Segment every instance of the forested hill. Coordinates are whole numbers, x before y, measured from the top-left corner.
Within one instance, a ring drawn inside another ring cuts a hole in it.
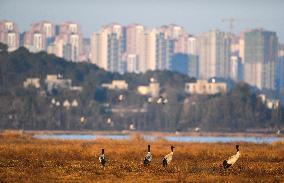
[[[31,53],[23,47],[22,47],[17,50],[9,54],[7,53],[2,53],[0,59],[1,63],[1,86],[5,88],[12,88],[16,86],[22,85],[22,83],[26,78],[37,77],[44,79],[47,74],[62,74],[64,77],[72,79],[75,84],[82,83],[86,80],[88,76],[93,76],[91,77],[96,78],[91,80],[111,80],[116,74],[111,74],[99,69],[98,67],[93,64],[68,62],[61,58],[57,57],[53,55],[49,55],[45,52],[40,52],[35,54]]]
[[[64,130],[82,130],[86,129],[97,130],[129,130],[168,131],[189,131],[197,127],[204,131],[243,131],[249,128],[278,128],[283,126],[283,109],[271,110],[266,107],[248,85],[243,83],[237,84],[229,93],[210,96],[189,95],[184,93],[184,86],[186,82],[191,82],[196,79],[175,72],[165,71],[150,71],[143,74],[128,73],[123,75],[116,73],[107,72],[88,62],[74,63],[44,52],[36,53],[30,53],[26,48],[20,48],[14,52],[8,53],[4,44],[0,44],[0,129],[7,129]],[[149,103],[147,96],[140,95],[137,91],[137,85],[148,85],[150,78],[155,78],[160,84],[160,94],[169,100],[166,104]],[[64,78],[72,80],[72,85],[83,87],[82,92],[60,89],[49,91],[44,81],[48,74],[60,74]],[[101,87],[101,83],[110,83],[115,79],[123,79],[129,84],[128,90],[123,91],[117,90],[108,90]],[[22,83],[28,78],[40,78],[40,88],[31,87],[24,88]],[[71,107],[62,106],[67,100],[70,104],[76,100],[79,106]],[[118,100],[120,95],[124,96],[122,101]],[[55,105],[55,100],[59,105]]]
[[[0,73],[0,86],[8,89],[13,88],[17,86],[21,86],[23,81],[27,78],[36,77],[43,79],[45,78],[47,74],[60,74],[67,78],[71,79],[75,85],[81,85],[88,84],[94,87],[96,87],[98,84],[110,82],[115,79],[123,79],[127,81],[131,86],[135,86],[139,84],[147,84],[150,77],[155,77],[160,80],[158,81],[162,84],[169,82],[175,86],[177,84],[181,85],[185,82],[192,80],[192,79],[184,75],[167,71],[161,72],[148,72],[145,74],[132,74],[132,73],[121,75],[117,73],[113,73],[107,72],[102,69],[99,69],[96,65],[86,62],[73,62],[67,61],[62,58],[57,57],[53,55],[49,55],[45,52],[34,53],[30,53],[25,47],[21,47],[14,52],[8,53],[2,50],[0,57],[0,64],[1,68]]]

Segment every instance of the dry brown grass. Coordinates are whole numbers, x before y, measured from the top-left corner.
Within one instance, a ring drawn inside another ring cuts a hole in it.
[[[159,141],[151,143],[152,147],[153,161],[149,167],[144,167],[142,161],[147,150],[147,142],[137,135],[133,137],[131,141],[106,140],[101,139],[90,141],[75,141],[41,140],[33,139],[25,134],[21,134],[13,135],[8,133],[0,136],[0,182],[284,182],[284,148],[283,143],[276,143],[269,145],[240,143],[241,156],[237,163],[227,170],[223,170],[221,166],[223,160],[235,153],[234,144],[227,144],[217,143],[213,144],[185,143],[170,143],[166,141]],[[165,154],[169,153],[169,146],[172,144],[176,146],[173,161],[166,169],[162,167],[162,159]],[[101,148],[105,148],[106,154],[109,161],[105,169],[98,163],[98,157],[101,151]]]

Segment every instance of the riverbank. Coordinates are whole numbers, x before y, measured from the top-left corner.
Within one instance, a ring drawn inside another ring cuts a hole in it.
[[[58,130],[1,130],[0,134],[5,132],[33,134],[33,135],[38,134],[77,134],[98,135],[140,135],[151,135],[159,137],[160,136],[211,136],[216,137],[220,136],[227,137],[227,136],[234,137],[284,137],[284,131],[283,131],[278,134],[277,135],[276,131],[268,132],[264,133],[264,132],[215,132],[170,132],[148,131],[131,131],[127,130],[121,131],[100,131],[86,130],[78,131]]]
[[[281,135],[265,134],[241,133],[193,133],[174,133],[156,132],[152,132],[116,131],[99,131],[101,132],[85,131],[81,132],[77,131],[6,131],[0,133],[0,135],[3,134],[9,135],[14,134],[19,134],[29,136],[36,139],[45,139],[68,140],[95,140],[100,139],[123,140],[130,140],[138,137],[146,141],[150,142],[162,140],[170,142],[199,143],[228,143],[232,142],[239,143],[237,142],[258,143],[269,143],[269,144],[281,141],[284,141],[284,137]]]
[[[236,143],[180,143],[161,140],[151,142],[151,150],[153,154],[153,161],[150,166],[144,167],[142,163],[144,157],[147,151],[147,146],[148,142],[142,139],[138,136],[134,137],[130,140],[115,140],[99,139],[90,141],[78,140],[70,140],[66,141],[58,140],[49,140],[35,139],[26,134],[3,135],[0,136],[0,182],[68,182],[175,182],[179,181],[196,182],[284,182],[284,143],[280,142],[269,144],[239,143],[240,147],[241,156],[237,163],[227,170],[223,170],[222,165],[223,160],[236,153],[235,147]],[[166,168],[162,167],[162,159],[166,154],[170,152],[170,145],[175,145],[175,149],[172,163]],[[101,152],[101,148],[104,148],[108,159],[108,165],[104,168],[98,163],[98,157]]]

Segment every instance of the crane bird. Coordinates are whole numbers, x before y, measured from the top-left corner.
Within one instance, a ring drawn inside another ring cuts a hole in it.
[[[236,147],[237,153],[226,160],[223,161],[223,165],[224,169],[227,169],[228,168],[236,162],[240,156],[239,147],[239,145],[236,145]]]
[[[105,165],[107,161],[104,153],[104,149],[102,149],[102,153],[99,157],[99,160],[102,165],[102,166],[106,166]]]
[[[150,164],[152,160],[152,155],[150,151],[150,145],[148,145],[148,151],[143,162],[145,166]]]
[[[164,157],[163,162],[163,166],[166,167],[169,163],[170,165],[171,160],[172,162],[173,153],[173,149],[176,147],[172,146],[171,147],[171,152]]]

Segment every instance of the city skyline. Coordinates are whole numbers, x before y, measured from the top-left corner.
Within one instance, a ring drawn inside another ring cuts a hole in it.
[[[216,30],[198,34],[193,36],[187,33],[183,27],[175,24],[166,25],[149,29],[140,24],[130,24],[126,26],[114,23],[103,25],[99,31],[93,33],[90,39],[84,39],[81,26],[73,22],[65,22],[59,25],[44,21],[34,23],[27,32],[23,32],[19,37],[19,29],[15,22],[5,21],[0,21],[0,42],[6,43],[9,47],[9,51],[14,51],[17,47],[24,46],[32,52],[46,51],[46,52],[68,60],[77,62],[86,61],[95,64],[108,71],[121,73],[130,72],[142,73],[151,70],[177,70],[181,67],[188,68],[184,72],[188,75],[202,79],[209,79],[213,77],[230,78],[236,81],[244,81],[261,89],[276,89],[280,90],[284,89],[283,46],[279,46],[279,40],[276,32],[263,29],[254,29],[246,31],[239,35]],[[177,55],[184,54],[184,58]]]
[[[280,8],[284,6],[284,2],[279,0],[267,1],[258,1],[257,3],[252,1],[247,2],[243,0],[237,2],[220,0],[212,2],[208,0],[197,1],[193,0],[187,1],[182,0],[175,2],[169,0],[163,1],[155,1],[151,0],[143,1],[135,1],[125,0],[117,1],[111,0],[101,1],[97,1],[72,2],[64,0],[59,2],[55,1],[43,2],[32,0],[28,0],[24,2],[12,0],[13,1],[1,0],[0,15],[1,19],[8,19],[18,23],[20,30],[28,30],[30,26],[33,22],[37,22],[44,20],[50,21],[56,24],[59,24],[65,21],[71,20],[81,25],[83,34],[89,38],[93,32],[99,31],[100,26],[112,22],[116,22],[125,25],[138,22],[148,27],[157,27],[166,24],[174,23],[184,27],[189,34],[195,34],[208,31],[217,28],[223,31],[231,31],[229,19],[234,18],[233,27],[233,32],[237,34],[248,29],[259,28],[261,27],[268,30],[272,30],[278,33],[280,43],[284,42],[284,22],[283,24],[284,15]]]

